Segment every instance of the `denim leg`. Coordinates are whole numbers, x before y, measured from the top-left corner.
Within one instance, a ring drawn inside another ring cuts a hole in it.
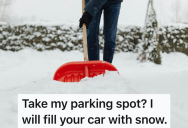
[[[99,27],[100,21],[102,10],[102,9],[98,11],[98,12],[93,18],[90,24],[88,29],[87,30],[87,41],[88,53],[88,57],[89,61],[94,60],[99,60],[100,58],[99,53],[100,55],[99,48],[99,37],[98,39],[99,31]]]
[[[103,6],[104,12],[104,27],[103,31],[104,37],[104,43],[103,56],[103,60],[108,62],[111,63],[112,63],[116,42],[115,43],[116,39],[117,27],[119,15],[120,10],[121,6],[121,3],[116,3],[118,4],[106,4]]]

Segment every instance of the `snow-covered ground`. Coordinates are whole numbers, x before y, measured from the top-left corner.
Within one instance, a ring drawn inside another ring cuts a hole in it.
[[[119,71],[120,75],[116,72],[107,72],[104,77],[102,76],[98,76],[94,78],[86,78],[78,83],[63,83],[52,80],[54,73],[59,66],[67,62],[76,61],[83,61],[83,53],[78,51],[66,52],[62,52],[58,50],[39,52],[30,49],[26,49],[16,52],[4,51],[0,50],[0,116],[0,128],[13,128],[17,127],[17,113],[18,115],[17,106],[17,94],[90,94],[133,94],[137,93],[142,94],[171,94],[171,128],[187,128],[188,126],[188,57],[181,53],[162,54],[162,65],[158,65],[148,62],[141,63],[135,59],[139,55],[132,53],[119,53],[115,54],[113,64]]]

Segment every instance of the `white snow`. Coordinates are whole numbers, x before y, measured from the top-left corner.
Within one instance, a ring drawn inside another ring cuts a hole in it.
[[[58,67],[67,62],[78,61],[83,61],[83,53],[78,51],[62,52],[59,50],[39,52],[29,49],[25,49],[18,52],[4,51],[0,50],[0,101],[0,128],[13,128],[17,127],[17,94],[138,94],[171,94],[171,128],[187,128],[188,124],[188,99],[187,101],[188,93],[188,57],[181,53],[172,53],[168,54],[164,53],[162,55],[162,65],[157,65],[150,62],[139,63],[136,59],[138,55],[134,53],[119,53],[115,54],[113,64],[119,71],[120,75],[116,72],[109,72],[107,71],[104,77],[102,75],[92,78],[86,78],[78,83],[63,83],[52,80],[54,73]]]
[[[171,24],[167,24],[164,26],[172,27],[176,28],[183,29],[188,27],[188,24],[178,23],[169,23]]]

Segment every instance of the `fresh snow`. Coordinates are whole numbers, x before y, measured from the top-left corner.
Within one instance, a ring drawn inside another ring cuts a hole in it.
[[[134,53],[116,53],[114,56],[113,64],[119,70],[119,74],[116,72],[111,72],[107,71],[104,77],[102,75],[92,78],[84,78],[80,83],[65,83],[54,81],[52,79],[54,73],[58,67],[67,62],[78,61],[83,61],[83,54],[79,51],[63,52],[59,50],[47,51],[40,52],[29,49],[25,49],[18,52],[4,51],[0,50],[0,57],[1,55],[0,64],[0,114],[1,112],[0,121],[0,128],[13,128],[17,127],[17,113],[18,115],[17,106],[17,95],[20,94],[171,94],[171,128],[187,128],[188,124],[188,99],[187,101],[188,93],[188,57],[181,53],[172,53],[168,54],[164,53],[162,55],[162,65],[157,65],[150,62],[146,62],[142,63],[137,60],[138,54]],[[101,54],[101,60],[102,58],[102,52]]]

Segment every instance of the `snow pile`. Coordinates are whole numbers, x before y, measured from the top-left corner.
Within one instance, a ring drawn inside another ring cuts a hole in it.
[[[17,126],[17,113],[18,115],[17,106],[18,106],[17,101],[17,94],[123,94],[127,93],[127,87],[125,82],[123,78],[116,72],[111,72],[107,71],[105,75],[100,75],[93,78],[86,78],[82,79],[82,81],[78,83],[64,83],[56,81],[53,81],[51,77],[39,80],[35,82],[31,82],[31,83],[24,86],[0,92],[0,100],[2,105],[1,106],[0,113],[6,116],[1,116],[0,119],[0,126],[4,128],[12,128],[16,126]]]

